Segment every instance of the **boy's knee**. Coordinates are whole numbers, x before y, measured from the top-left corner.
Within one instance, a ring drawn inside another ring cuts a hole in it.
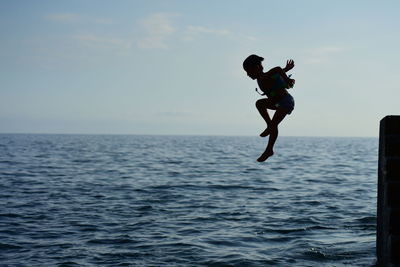
[[[264,107],[264,103],[262,99],[260,99],[256,101],[255,105],[257,109],[263,109]]]
[[[268,129],[269,127],[271,131],[275,131],[276,130],[277,132],[278,128],[278,125],[275,123],[271,121],[270,125],[269,123],[268,125]]]

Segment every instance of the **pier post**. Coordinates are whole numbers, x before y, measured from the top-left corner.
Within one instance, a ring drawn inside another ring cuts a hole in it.
[[[378,173],[378,188],[377,211],[377,228],[376,249],[378,266],[383,267],[400,266],[400,116],[386,116],[380,122]]]

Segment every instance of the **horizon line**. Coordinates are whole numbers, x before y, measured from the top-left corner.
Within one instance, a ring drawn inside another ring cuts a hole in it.
[[[166,134],[157,134],[135,133],[55,133],[47,132],[49,133],[43,132],[0,132],[0,135],[80,135],[107,136],[105,135],[112,136],[182,136],[214,137],[259,137],[258,135],[232,134],[231,135],[225,134]],[[281,135],[281,137],[291,137],[314,138],[379,138],[379,136],[342,136],[320,135],[321,136],[315,135],[316,136],[310,135]]]

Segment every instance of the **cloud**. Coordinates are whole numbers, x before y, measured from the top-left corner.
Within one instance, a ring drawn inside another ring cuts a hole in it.
[[[74,13],[52,13],[54,14],[49,14],[44,17],[48,20],[50,20],[55,22],[64,23],[84,23],[103,24],[111,24],[115,23],[110,19],[106,18],[97,18],[86,16],[80,14]]]
[[[201,26],[190,26],[192,25],[186,27],[186,28],[189,34],[194,34],[201,33],[210,34],[221,35],[225,36],[231,34],[231,32],[227,30],[223,29],[214,29]]]
[[[138,47],[145,49],[169,49],[171,40],[180,41],[193,41],[205,36],[216,36],[238,41],[255,41],[256,38],[238,33],[224,28],[214,28],[197,25],[174,25],[174,19],[180,15],[173,13],[154,13],[139,21],[139,24],[144,32],[143,36],[137,40]]]
[[[338,46],[334,46],[333,45],[329,46],[323,46],[315,49],[312,51],[316,54],[322,55],[335,53],[340,52],[346,50],[346,48]]]
[[[177,14],[163,13],[155,13],[140,21],[140,23],[145,32],[145,36],[138,41],[138,45],[139,47],[148,49],[157,48],[165,49],[169,47],[167,43],[169,37],[177,30],[173,25],[172,20]]]
[[[324,46],[318,47],[308,51],[308,55],[306,60],[305,62],[309,64],[320,64],[325,62],[332,58],[332,56],[333,56],[344,51],[348,50],[348,48],[340,46],[330,45],[326,45],[328,46]]]
[[[199,36],[203,34],[219,36],[229,36],[232,34],[231,31],[224,29],[215,29],[207,27],[201,26],[197,26],[189,25],[188,27],[187,25],[183,36],[183,40],[188,41],[192,41],[194,40]]]
[[[182,40],[187,41],[193,41],[199,38],[203,35],[203,36],[206,35],[210,36],[211,35],[224,38],[229,38],[230,40],[252,42],[257,40],[258,39],[253,36],[251,36],[226,29],[205,27],[203,26],[198,26],[190,25],[185,27],[183,34]]]
[[[58,22],[68,23],[72,23],[77,22],[82,20],[82,16],[78,14],[70,13],[57,13],[53,14],[50,14],[45,16],[46,19]]]
[[[93,23],[100,24],[114,24],[114,21],[112,19],[104,18],[93,18],[92,21]]]
[[[164,112],[159,112],[155,114],[155,116],[160,117],[177,118],[188,117],[193,115],[192,113],[183,111],[162,111]]]
[[[131,47],[132,43],[131,41],[127,39],[119,38],[105,37],[92,34],[80,34],[78,35],[74,35],[73,34],[72,39],[78,40],[89,46],[101,46],[115,48],[123,48],[127,49]]]

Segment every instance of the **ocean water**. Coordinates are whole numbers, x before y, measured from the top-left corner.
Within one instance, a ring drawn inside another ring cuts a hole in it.
[[[335,138],[279,137],[275,149],[275,155],[266,162],[261,164],[255,161],[266,145],[266,140],[259,137],[156,136],[84,135],[11,135],[1,134],[0,140],[0,266],[297,266],[375,266],[375,249],[378,139],[374,138]]]

